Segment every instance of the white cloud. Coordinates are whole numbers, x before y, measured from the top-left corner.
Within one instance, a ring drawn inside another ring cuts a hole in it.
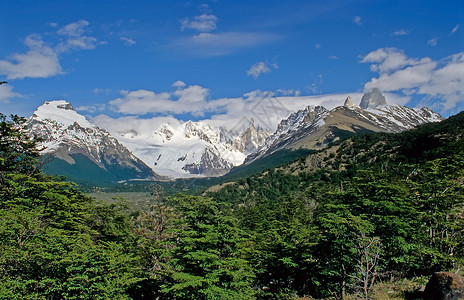
[[[200,32],[209,32],[215,29],[216,29],[216,23],[218,22],[218,18],[216,16],[209,14],[203,14],[199,16],[195,16],[193,20],[185,19],[181,22],[181,30],[188,29],[192,29],[196,30]]]
[[[353,16],[352,22],[357,25],[360,26],[362,26],[363,25],[362,20],[360,16],[355,16],[354,18]]]
[[[195,116],[202,116],[205,112],[209,111],[208,107],[207,98],[209,94],[209,90],[198,85],[186,86],[182,81],[177,81],[172,85],[177,88],[174,92],[168,92],[156,93],[152,91],[145,90],[127,91],[121,91],[122,97],[116,99],[109,102],[110,106],[117,112],[125,114],[133,114],[137,115],[150,114],[180,114],[189,113]]]
[[[283,96],[290,96],[295,95],[293,96],[298,96],[302,93],[301,92],[300,90],[286,89],[278,89],[276,92]]]
[[[259,62],[253,65],[246,71],[247,75],[254,77],[256,80],[260,75],[271,72],[271,69],[263,62]]]
[[[185,87],[187,85],[182,81],[179,80],[175,82],[172,84],[172,87],[181,88]]]
[[[434,70],[433,71],[430,82],[427,84],[419,87],[418,93],[440,98],[444,100],[443,105],[444,109],[447,110],[454,108],[459,103],[464,102],[464,52],[462,52],[443,59],[439,64],[439,67]]]
[[[262,74],[269,73],[271,72],[271,68],[276,69],[278,69],[278,65],[276,63],[258,62],[250,67],[246,72],[248,76],[251,76],[256,79],[262,75]]]
[[[398,36],[402,36],[410,34],[408,33],[410,32],[406,30],[402,28],[403,29],[398,30],[393,32],[393,35]]]
[[[437,45],[438,39],[439,38],[435,37],[431,39],[427,42],[427,46],[428,45],[433,47]]]
[[[208,107],[206,100],[209,94],[209,90],[197,85],[179,88],[173,93],[179,99],[175,103],[176,107],[178,107],[180,113],[185,112],[189,112],[196,116],[203,116],[206,111],[208,111],[207,107]],[[173,110],[173,114],[177,111]],[[197,109],[191,109],[195,107]],[[206,104],[206,109],[204,108]]]
[[[229,54],[241,49],[254,47],[280,39],[280,36],[272,33],[234,32],[214,33],[207,33],[206,32],[187,38],[178,40],[171,46],[194,55],[205,56],[220,56]]]
[[[421,95],[426,97],[425,101],[432,99],[439,100],[438,105],[442,110],[447,111],[454,108],[459,104],[464,104],[464,52],[455,54],[437,61],[427,57],[421,58],[408,58],[401,50],[394,48],[387,48],[374,51],[365,56],[362,62],[375,62],[371,70],[378,72],[380,77],[371,79],[365,86],[365,90],[369,90],[374,87],[378,87],[381,91],[400,92],[406,95]]]
[[[92,91],[96,94],[109,94],[113,91],[109,88],[96,88]]]
[[[157,94],[154,92],[146,90],[137,90],[135,91],[121,91],[123,98],[118,98],[109,102],[110,105],[113,106],[115,111],[126,114],[139,114],[154,113],[162,111],[163,112],[170,111],[172,106],[171,104],[170,93],[165,93]]]
[[[387,74],[400,68],[407,65],[413,65],[417,63],[417,61],[413,59],[408,58],[404,53],[404,52],[396,48],[381,48],[371,52],[364,57],[361,62],[364,63],[375,63],[370,66],[371,71],[378,72],[382,75]]]
[[[312,83],[309,84],[304,88],[314,94],[320,92],[319,89],[319,85],[323,83],[323,76],[322,74],[318,74],[313,80]]]
[[[130,130],[134,130],[143,136],[151,136],[154,130],[158,129],[162,125],[165,123],[171,124],[174,127],[180,127],[181,122],[176,119],[172,117],[166,117],[140,118],[137,116],[126,116],[118,118],[112,118],[106,115],[100,115],[93,117],[91,121],[98,126],[107,130],[116,136],[117,136],[121,133],[124,133]]]
[[[80,36],[82,37],[71,38],[67,40],[66,44],[63,45],[63,48],[61,48],[62,51],[71,50],[81,50],[79,49],[86,50],[90,50],[95,48],[97,40],[95,38],[86,36]],[[102,43],[105,44],[105,42]]]
[[[79,20],[81,21],[74,22],[64,26],[57,31],[58,34],[73,37],[78,37],[83,35],[84,33],[84,28],[88,26],[90,22],[83,20]]]
[[[76,107],[76,110],[79,111],[83,111],[91,113],[100,112],[105,110],[106,108],[106,104],[96,104],[94,105],[83,105]]]
[[[73,50],[95,49],[97,40],[93,37],[83,35],[85,30],[88,25],[87,21],[82,20],[77,22],[69,24],[57,30],[56,34],[65,36],[65,40],[54,46],[45,42],[39,34],[32,34],[26,37],[24,44],[30,49],[24,53],[15,53],[5,60],[0,60],[0,74],[6,75],[8,79],[41,78],[46,78],[62,74],[62,68],[59,59],[60,54]]]
[[[199,10],[200,11],[204,13],[207,13],[211,11],[208,4],[204,3],[200,5]]]
[[[69,24],[61,28],[57,32],[57,34],[65,36],[66,40],[62,42],[57,45],[56,50],[59,53],[65,52],[71,50],[81,50],[79,49],[87,50],[94,49],[98,43],[96,38],[84,35],[86,27],[88,27],[89,21],[81,20],[76,22]]]
[[[238,48],[239,47],[246,47],[258,45],[267,42],[272,41],[278,38],[275,34],[258,33],[238,32],[227,32],[225,33],[214,34],[208,33],[202,33],[193,37],[193,40],[196,44],[219,48],[232,47]]]
[[[30,48],[26,53],[12,55],[10,60],[0,60],[0,74],[6,75],[8,79],[23,79],[27,77],[32,78],[45,78],[57,75],[61,73],[61,68],[56,51],[44,43],[39,35],[29,35],[25,40],[24,44]]]
[[[451,31],[450,33],[451,35],[458,31],[458,30],[460,26],[458,23]]]
[[[425,84],[429,82],[431,78],[431,74],[432,70],[436,67],[436,63],[428,59],[419,64],[412,66],[408,66],[402,69],[396,70],[390,74],[386,74],[382,75],[378,78],[373,78],[365,87],[367,91],[377,86],[381,91],[390,91],[406,89],[411,89],[418,86]]]
[[[6,84],[2,84],[1,86],[0,84],[0,102],[7,103],[9,102],[9,99],[17,97],[22,97],[22,95],[13,91],[13,87],[10,85]]]
[[[196,85],[187,86],[180,81],[172,85],[177,89],[173,91],[156,93],[148,90],[122,91],[122,97],[110,101],[109,105],[116,111],[123,114],[130,114],[134,116],[114,119],[108,117],[100,116],[98,125],[104,128],[116,128],[113,130],[121,132],[121,128],[128,128],[128,125],[122,123],[129,122],[136,125],[138,119],[147,124],[144,120],[161,125],[161,119],[166,120],[165,117],[146,118],[151,115],[164,115],[168,114],[175,115],[182,119],[190,119],[194,116],[197,120],[207,113],[212,117],[203,121],[216,126],[237,131],[243,130],[253,117],[255,124],[274,131],[280,121],[291,113],[310,105],[321,105],[329,109],[343,104],[347,96],[351,95],[355,100],[360,101],[362,94],[358,93],[309,96],[300,96],[300,91],[288,91],[279,90],[278,92],[287,96],[277,97],[273,92],[257,90],[247,93],[240,97],[232,98],[208,99],[209,89]],[[103,122],[116,122],[116,125],[108,125]],[[154,124],[150,130],[157,129]]]
[[[136,44],[136,41],[130,38],[125,37],[121,37],[120,40],[122,40],[126,46],[131,46]]]

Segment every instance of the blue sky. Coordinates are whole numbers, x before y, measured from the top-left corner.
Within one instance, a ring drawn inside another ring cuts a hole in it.
[[[72,103],[77,110],[92,119],[116,123],[128,120],[173,117],[182,119],[235,118],[247,112],[250,106],[263,97],[278,97],[289,110],[307,103],[333,106],[326,96],[339,97],[341,105],[347,93],[356,95],[377,86],[387,95],[387,101],[414,107],[428,106],[447,117],[464,109],[464,2],[460,0],[393,0],[255,1],[251,0],[179,1],[172,0],[144,1],[98,1],[2,0],[0,14],[0,80],[9,82],[0,86],[0,112],[30,116],[37,107],[47,100],[64,99]]]

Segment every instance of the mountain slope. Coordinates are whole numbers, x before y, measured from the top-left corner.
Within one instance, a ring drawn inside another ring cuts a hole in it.
[[[42,146],[47,147],[43,152],[47,157],[44,168],[47,172],[60,174],[78,182],[89,181],[110,182],[132,180],[159,180],[163,178],[154,172],[106,131],[95,126],[75,111],[70,103],[62,100],[46,102],[35,111],[28,121],[28,126],[31,134],[34,134],[43,139]]]
[[[453,270],[464,263],[463,223],[464,203],[464,112],[441,122],[425,124],[399,133],[377,133],[359,134],[338,142],[292,163],[268,170],[259,174],[210,188],[204,195],[220,203],[228,203],[237,213],[240,223],[258,245],[256,249],[268,251],[262,254],[253,251],[253,257],[257,262],[264,261],[262,272],[257,275],[258,280],[275,295],[282,288],[274,282],[283,282],[287,291],[294,281],[286,281],[289,277],[305,279],[307,283],[293,286],[299,295],[310,295],[317,299],[330,297],[337,288],[340,294],[344,294],[344,279],[351,277],[359,281],[361,257],[376,260],[373,266],[385,274],[395,274],[403,280],[410,277],[430,275],[438,271]],[[325,291],[318,293],[319,286],[306,287],[314,282],[323,282]],[[302,259],[301,253],[308,254],[309,260]]]
[[[464,111],[443,121],[424,124],[399,133],[391,133],[379,132],[354,135],[346,139],[334,143],[325,148],[310,153],[294,161],[253,175],[236,181],[211,187],[206,193],[224,201],[236,201],[235,199],[250,199],[266,199],[272,202],[279,201],[290,195],[301,192],[309,188],[316,188],[318,181],[335,183],[341,189],[340,182],[346,181],[350,182],[354,175],[365,170],[373,170],[392,177],[399,176],[402,180],[413,175],[417,176],[419,170],[429,162],[437,160],[452,161],[454,157],[461,160],[464,155]],[[462,178],[458,182],[462,183]]]
[[[427,108],[413,109],[398,105],[387,105],[385,98],[378,89],[373,89],[370,93],[366,93],[361,100],[361,106],[355,106],[350,96],[346,100],[344,106],[339,106],[329,111],[321,106],[309,107],[292,114],[286,119],[281,121],[275,133],[266,140],[266,144],[257,152],[247,157],[245,165],[283,149],[321,149],[332,142],[357,133],[374,132],[399,132],[413,128],[418,125],[442,120],[441,116]]]

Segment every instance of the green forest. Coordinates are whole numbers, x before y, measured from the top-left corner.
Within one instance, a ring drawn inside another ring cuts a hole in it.
[[[464,192],[464,112],[439,123],[427,124],[399,134],[368,134],[356,135],[278,167],[189,195],[165,196],[162,190],[153,190],[150,208],[131,210],[131,199],[121,199],[108,203],[100,202],[82,192],[79,186],[60,177],[46,175],[42,170],[37,138],[27,136],[24,117],[0,115],[0,299],[364,299],[381,298],[382,286],[388,286],[391,298],[402,299],[412,297],[417,287],[414,283],[423,283],[435,271],[456,271],[464,265]]]

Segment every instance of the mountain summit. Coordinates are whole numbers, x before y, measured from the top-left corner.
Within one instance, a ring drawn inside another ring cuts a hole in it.
[[[369,92],[364,94],[361,100],[360,106],[362,109],[375,108],[379,106],[386,105],[387,103],[385,98],[382,94],[381,92],[378,88],[374,88]]]
[[[43,139],[42,146],[47,147],[43,152],[48,158],[45,167],[46,171],[66,176],[70,179],[81,182],[86,180],[111,182],[133,180],[147,180],[162,179],[162,177],[155,173],[144,163],[134,155],[106,130],[101,129],[89,122],[86,118],[75,111],[70,103],[62,100],[48,101],[41,105],[28,120],[28,126],[31,133]]]

